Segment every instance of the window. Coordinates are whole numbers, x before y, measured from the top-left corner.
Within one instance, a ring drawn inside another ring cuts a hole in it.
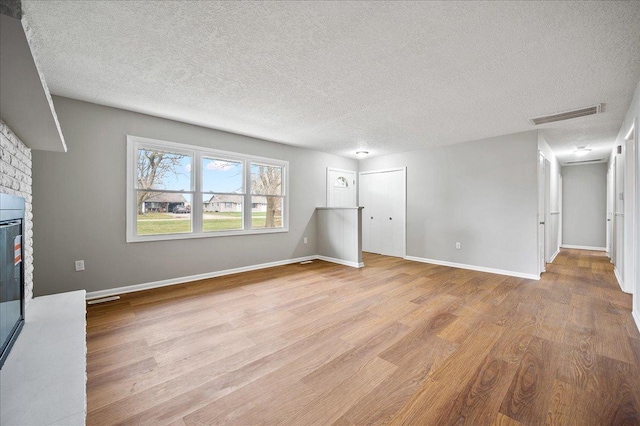
[[[138,137],[127,136],[127,242],[279,232],[286,232],[288,216],[287,175],[288,162]]]

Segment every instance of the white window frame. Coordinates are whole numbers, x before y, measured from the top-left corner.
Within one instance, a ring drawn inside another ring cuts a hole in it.
[[[238,235],[250,235],[289,232],[289,209],[288,182],[289,162],[281,160],[213,149],[205,147],[159,140],[136,136],[127,135],[126,194],[126,243],[139,242],[174,240],[197,238],[211,238]],[[136,187],[137,169],[137,153],[139,148],[151,148],[171,152],[182,153],[193,156],[191,188],[180,192],[188,192],[192,194],[191,217],[192,224],[191,232],[185,233],[145,235],[137,235],[137,191]],[[242,162],[243,166],[243,180],[244,194],[236,194],[244,197],[243,204],[243,219],[244,229],[240,230],[212,231],[203,231],[203,195],[211,192],[202,192],[202,163],[204,156]],[[258,163],[282,167],[282,188],[283,208],[282,227],[276,228],[251,228],[252,197],[251,190],[251,163]]]

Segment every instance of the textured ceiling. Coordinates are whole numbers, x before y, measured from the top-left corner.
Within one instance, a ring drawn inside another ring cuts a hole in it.
[[[542,128],[546,138],[561,160],[574,160],[574,147],[585,146],[594,149],[586,159],[608,155],[640,76],[640,2],[259,2],[37,1],[22,0],[25,16],[33,31],[35,51],[52,93],[351,157],[357,149],[367,149],[373,156]],[[604,102],[604,114],[536,127],[527,122],[529,118]]]

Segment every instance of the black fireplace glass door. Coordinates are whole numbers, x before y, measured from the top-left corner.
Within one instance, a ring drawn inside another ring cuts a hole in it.
[[[20,321],[23,317],[21,299],[22,286],[21,279],[22,266],[21,231],[21,221],[13,221],[11,222],[0,223],[0,252],[1,256],[0,261],[0,354],[6,347]]]

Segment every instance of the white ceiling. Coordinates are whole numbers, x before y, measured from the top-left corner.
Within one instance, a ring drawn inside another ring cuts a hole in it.
[[[132,110],[275,141],[354,157],[355,150],[366,149],[376,155],[460,142],[535,129],[528,118],[604,102],[604,114],[540,126],[561,161],[574,159],[573,150],[579,145],[594,149],[585,159],[607,157],[640,77],[640,2],[255,2],[39,1],[23,0],[24,15],[32,28],[34,48],[49,87],[54,94]]]

